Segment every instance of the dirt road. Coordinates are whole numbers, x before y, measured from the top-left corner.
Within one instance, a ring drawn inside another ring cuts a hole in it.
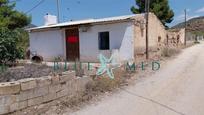
[[[112,95],[112,96],[105,98],[100,102],[96,104],[89,105],[81,110],[71,114],[76,115],[204,115],[204,43],[186,49],[179,55],[174,59],[167,62],[164,67],[163,67],[157,72],[153,75],[145,78],[141,80],[135,85],[122,90],[118,93]]]

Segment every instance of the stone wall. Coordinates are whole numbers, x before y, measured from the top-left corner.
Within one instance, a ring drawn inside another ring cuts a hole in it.
[[[168,34],[168,39],[167,40],[169,41],[166,42],[169,47],[178,47],[184,45],[185,39],[185,29],[184,28],[182,29],[172,29],[168,30],[167,34],[168,32],[167,36]]]
[[[65,73],[64,73],[60,76],[47,76],[39,78],[33,78],[23,79],[18,81],[12,82],[0,83],[0,114],[4,114],[17,111],[28,107],[48,102],[67,96],[70,97],[76,96],[81,93],[85,91],[85,85],[92,79],[89,77],[85,77],[79,78],[75,77],[75,72],[67,72]]]
[[[164,45],[166,39],[166,35],[167,33],[164,26],[156,16],[152,13],[150,13],[149,16],[149,28],[148,26],[149,34],[149,48],[150,54],[153,54],[158,53],[158,52]],[[146,25],[145,27],[146,20],[144,15],[140,15],[135,18],[136,22],[135,20],[134,37],[135,37],[134,42],[135,46],[134,51],[135,51],[135,55],[136,61],[139,58],[144,59],[144,57],[146,50]]]

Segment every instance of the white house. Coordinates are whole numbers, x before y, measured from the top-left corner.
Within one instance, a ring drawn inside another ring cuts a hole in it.
[[[83,62],[98,62],[98,55],[101,53],[108,57],[114,52],[117,51],[119,52],[119,57],[121,61],[125,61],[134,59],[138,53],[145,53],[145,18],[144,14],[139,14],[135,15],[130,15],[97,19],[91,19],[75,21],[71,21],[62,23],[45,25],[40,27],[31,28],[29,31],[30,41],[30,50],[32,54],[36,54],[42,56],[44,61],[52,61],[59,56],[68,61],[72,61],[79,60]],[[164,41],[165,37],[166,37],[165,30],[163,26],[154,14],[150,13],[149,32],[151,33],[149,46],[151,50],[153,49],[157,49],[158,41],[159,36],[159,42]]]

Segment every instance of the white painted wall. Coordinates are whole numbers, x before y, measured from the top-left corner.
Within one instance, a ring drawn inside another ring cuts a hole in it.
[[[31,52],[35,52],[39,55],[43,56],[43,59],[47,61],[50,61],[54,59],[55,57],[60,56],[65,57],[65,50],[64,52],[65,44],[64,34],[63,30],[48,30],[50,31],[34,32],[30,33],[30,50]]]
[[[111,51],[114,49],[119,49],[120,59],[124,61],[125,60],[129,60],[134,58],[134,47],[133,40],[134,36],[133,31],[133,24],[129,22],[122,22],[124,23],[120,23],[101,25],[97,25],[91,26],[89,30],[86,32],[79,32],[80,40],[80,57],[81,61],[98,61],[97,55],[98,56],[100,52],[108,57],[111,55]],[[104,31],[109,31],[110,43],[110,50],[106,51],[100,51],[98,47],[98,33],[101,32],[106,32]]]

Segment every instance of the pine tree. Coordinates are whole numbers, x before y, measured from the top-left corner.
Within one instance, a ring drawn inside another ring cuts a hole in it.
[[[9,29],[21,28],[27,25],[31,22],[31,18],[27,16],[27,15],[22,12],[20,12],[14,9],[15,5],[15,3],[10,3],[9,0],[0,0],[0,27],[5,27]]]
[[[169,1],[167,0],[149,0],[150,2],[150,12],[153,12],[161,21],[165,26],[167,23],[171,23],[173,21],[174,13],[172,9],[171,9],[169,5]],[[131,9],[131,10],[134,14],[143,13],[145,12],[145,0],[135,0],[136,4],[136,7],[132,6]]]

